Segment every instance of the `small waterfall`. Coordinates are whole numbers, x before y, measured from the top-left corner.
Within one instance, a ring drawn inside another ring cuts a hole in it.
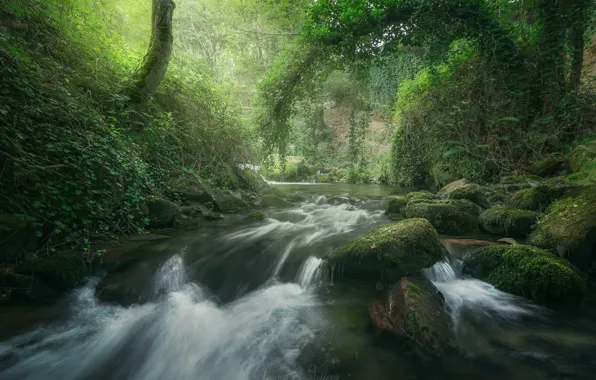
[[[316,281],[320,279],[321,275],[321,267],[325,260],[310,256],[302,265],[298,274],[297,279],[298,284],[304,289],[307,288]]]
[[[283,252],[281,257],[276,265],[273,275],[273,277],[277,277],[279,273],[287,259],[295,244],[294,242],[290,242]]]
[[[454,250],[447,246],[450,256],[424,271],[425,276],[430,280],[444,296],[447,309],[455,329],[461,329],[466,318],[472,318],[476,320],[480,320],[484,323],[512,323],[524,317],[538,315],[541,309],[522,298],[500,291],[492,285],[476,279],[462,276],[462,261]]]

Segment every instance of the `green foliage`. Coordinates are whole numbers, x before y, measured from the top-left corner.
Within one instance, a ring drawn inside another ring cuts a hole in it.
[[[89,249],[94,238],[140,232],[148,222],[145,201],[147,195],[167,193],[169,181],[187,173],[197,173],[220,187],[232,186],[235,179],[232,168],[250,159],[249,138],[225,94],[207,72],[201,71],[202,63],[185,56],[174,57],[165,80],[143,114],[131,108],[124,90],[127,78],[140,60],[149,38],[150,7],[139,7],[127,2],[83,0],[55,1],[30,1],[20,0],[0,5],[3,16],[0,28],[0,161],[4,169],[0,177],[1,210],[18,215],[35,226],[38,238],[46,248],[74,244],[82,250]]]

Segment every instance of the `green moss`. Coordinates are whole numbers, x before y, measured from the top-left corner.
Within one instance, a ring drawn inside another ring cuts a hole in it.
[[[585,282],[577,270],[565,260],[549,252],[533,247],[525,245],[515,245],[509,246],[496,245],[481,248],[473,252],[465,261],[464,272],[484,281],[491,283],[500,290],[525,297],[553,307],[577,306],[581,300],[585,290]]]
[[[252,221],[258,222],[263,221],[267,219],[267,215],[264,212],[260,211],[254,211],[246,217],[247,220]]]
[[[483,208],[489,208],[489,203],[484,193],[484,189],[476,184],[467,184],[456,188],[446,194],[447,199],[453,199],[468,200],[474,203]]]
[[[64,255],[46,256],[36,259],[31,262],[31,271],[33,275],[39,277],[52,288],[58,290],[63,291],[74,287],[82,282],[85,278],[87,274],[86,266],[81,255]]]
[[[505,176],[502,176],[500,182],[502,184],[524,184],[538,182],[542,180],[542,178],[538,176],[534,175],[509,175]]]
[[[541,185],[536,187],[527,189],[521,190],[511,195],[505,202],[508,207],[527,210],[538,211],[544,211],[552,202],[563,194],[563,189],[545,185]]]
[[[541,220],[536,230],[530,235],[529,243],[544,248],[555,249],[560,254],[581,267],[588,264],[595,249],[594,234],[596,227],[596,186],[583,191],[577,198],[567,198],[556,201],[550,206],[549,211]]]
[[[492,234],[499,235],[503,235],[509,237],[526,237],[530,232],[532,227],[536,222],[538,218],[538,214],[535,212],[527,210],[523,210],[501,206],[497,206],[488,210],[481,214],[479,219],[481,227],[486,231]]]
[[[333,265],[337,265],[344,277],[375,281],[393,282],[404,276],[411,274],[419,274],[423,269],[432,265],[442,257],[442,246],[437,233],[430,223],[424,219],[409,219],[378,228],[368,233],[363,237],[339,249],[330,259]]]
[[[405,196],[406,200],[410,201],[417,200],[431,200],[440,198],[436,195],[428,191],[424,191],[411,192],[409,193]]]
[[[557,152],[546,156],[542,160],[533,162],[528,170],[532,174],[544,177],[554,175],[562,170],[566,166],[567,162],[567,158],[563,153]]]
[[[589,169],[594,169],[596,166],[596,141],[593,141],[586,144],[577,146],[571,153],[569,157],[569,163],[571,168],[574,172],[578,172],[583,171]]]
[[[405,208],[409,201],[406,197],[394,197],[389,199],[387,208],[385,212],[386,215],[402,215]]]
[[[469,201],[461,200],[451,200],[441,201],[438,200],[434,201],[413,201],[409,203],[405,209],[406,218],[426,218],[439,232],[451,234],[456,234],[476,231],[478,227],[478,211],[476,206]]]

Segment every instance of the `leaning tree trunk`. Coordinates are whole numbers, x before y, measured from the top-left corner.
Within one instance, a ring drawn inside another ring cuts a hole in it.
[[[133,76],[133,80],[129,89],[129,95],[132,103],[138,110],[144,108],[149,97],[154,93],[166,74],[173,47],[173,33],[172,21],[175,4],[172,0],[152,0],[152,30],[150,44],[147,52],[141,64]]]

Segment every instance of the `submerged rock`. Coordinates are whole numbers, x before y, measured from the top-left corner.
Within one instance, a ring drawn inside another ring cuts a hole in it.
[[[168,226],[172,225],[175,219],[179,217],[182,213],[181,209],[177,205],[172,202],[165,199],[156,198],[156,199],[147,200],[149,223],[151,227],[161,227]]]
[[[431,200],[427,201],[413,201],[408,204],[405,209],[405,214],[407,218],[426,218],[439,232],[451,234],[456,234],[476,231],[478,227],[478,217],[479,211],[477,206],[470,202],[465,200]]]
[[[538,215],[535,211],[523,210],[501,206],[497,206],[488,210],[481,214],[479,219],[482,229],[494,235],[504,235],[507,237],[526,237],[530,232],[533,226],[537,221]]]
[[[577,198],[568,198],[557,201],[550,208],[551,212],[546,215],[540,222],[536,230],[530,235],[529,243],[536,246],[554,250],[561,256],[567,259],[583,270],[587,270],[592,262],[596,260],[596,188],[585,189]]]
[[[428,359],[442,356],[449,350],[451,336],[448,317],[445,311],[443,297],[431,282],[423,276],[402,278],[392,290],[370,304],[369,311],[374,327],[380,332],[389,334],[398,338],[411,347],[411,351],[424,359]]]
[[[427,219],[408,219],[378,228],[368,233],[363,237],[346,245],[335,253],[330,259],[332,264],[340,274],[340,278],[362,280],[374,282],[391,283],[404,276],[421,273],[422,269],[429,267],[442,258],[443,249],[437,233]]]
[[[479,279],[490,283],[500,290],[528,298],[535,301],[555,308],[570,307],[576,307],[580,302],[585,291],[585,283],[578,270],[565,260],[547,251],[525,245],[494,245],[477,249],[465,259],[463,271]]]

